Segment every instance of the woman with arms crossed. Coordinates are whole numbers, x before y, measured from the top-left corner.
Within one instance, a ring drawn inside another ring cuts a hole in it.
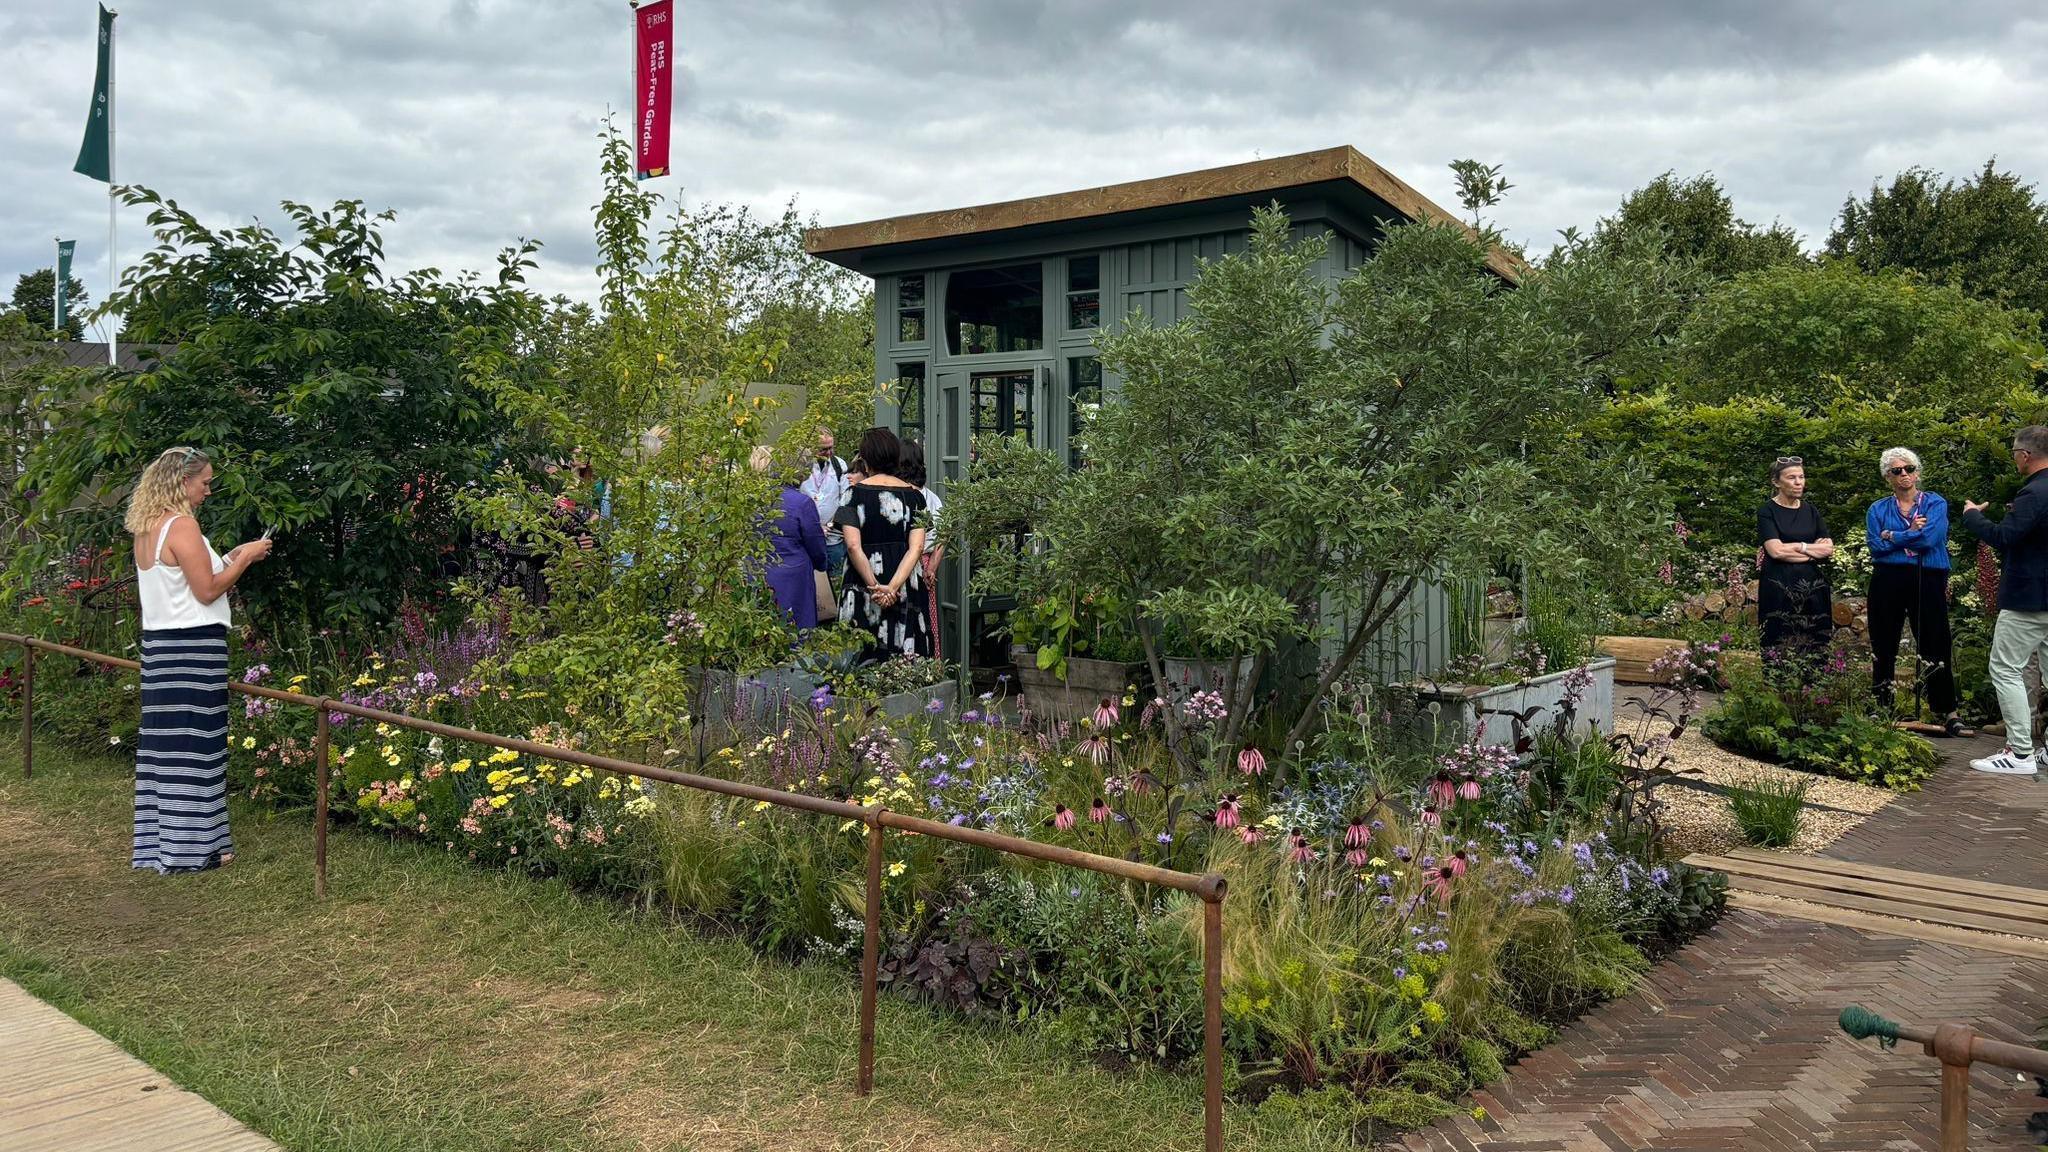
[[[1923,682],[1933,713],[1944,717],[1944,729],[1952,736],[1961,732],[1952,662],[1947,593],[1950,565],[1947,544],[1950,521],[1944,497],[1922,489],[1921,461],[1913,451],[1902,447],[1885,450],[1880,456],[1880,471],[1892,492],[1872,503],[1866,517],[1866,531],[1873,568],[1869,591],[1868,614],[1873,655],[1873,688],[1878,700],[1889,710],[1893,701],[1897,654],[1903,625],[1911,626],[1918,652],[1927,669]]]
[[[1759,534],[1761,546],[1759,612],[1764,653],[1812,653],[1824,649],[1832,635],[1831,594],[1825,563],[1835,550],[1818,509],[1805,499],[1806,479],[1802,459],[1793,455],[1775,459],[1769,473],[1773,494],[1759,509]]]

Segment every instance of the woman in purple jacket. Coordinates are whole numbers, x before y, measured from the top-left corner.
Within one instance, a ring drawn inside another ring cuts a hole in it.
[[[798,480],[784,475],[776,510],[763,518],[761,530],[770,540],[771,552],[764,576],[777,604],[796,627],[807,630],[816,626],[818,601],[814,573],[827,569],[825,542],[815,502],[798,488]],[[766,473],[775,469],[774,450],[764,445],[755,448],[749,461],[755,470]]]

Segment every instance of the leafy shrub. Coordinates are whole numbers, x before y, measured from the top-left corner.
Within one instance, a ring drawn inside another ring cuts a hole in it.
[[[1705,718],[1701,729],[1711,740],[1729,750],[1757,759],[1776,762],[1786,754],[1788,742],[1787,733],[1794,728],[1794,719],[1786,702],[1758,676],[1733,677],[1718,709]]]
[[[1786,759],[1792,767],[1898,791],[1915,791],[1934,774],[1939,760],[1931,744],[1918,736],[1859,715],[1851,715],[1824,729],[1804,731],[1791,743]]]
[[[239,584],[237,613],[275,632],[328,628],[369,634],[395,618],[403,599],[445,595],[444,563],[457,563],[472,534],[454,495],[501,465],[539,456],[537,444],[471,379],[469,357],[520,344],[539,304],[520,283],[536,244],[508,248],[489,284],[443,278],[432,270],[395,275],[386,269],[381,224],[391,218],[344,199],[326,211],[288,202],[281,207],[296,235],[280,235],[261,222],[233,228],[208,227],[179,205],[143,188],[124,189],[126,204],[147,208],[159,245],[130,268],[115,304],[125,319],[125,337],[146,351],[137,373],[59,373],[31,398],[48,425],[30,452],[23,483],[38,491],[29,524],[41,537],[9,557],[10,579],[21,583],[54,554],[82,546],[126,551],[120,495],[153,457],[173,445],[191,443],[211,453],[219,473],[203,519],[214,534],[240,541],[276,527],[275,548],[259,574]]]
[[[845,695],[877,698],[925,689],[953,678],[952,668],[942,661],[926,657],[898,656],[890,659],[860,666],[833,681],[834,690]]]
[[[1726,790],[1731,811],[1746,842],[1758,847],[1773,848],[1789,847],[1796,839],[1802,822],[1804,798],[1810,787],[1809,781],[1791,781],[1770,777],[1760,777],[1744,785],[1732,785]]]

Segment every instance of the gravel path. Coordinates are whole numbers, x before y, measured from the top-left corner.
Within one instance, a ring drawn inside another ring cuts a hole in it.
[[[1695,722],[1672,749],[1674,770],[1686,773],[1685,778],[1720,785],[1747,785],[1763,780],[1781,780],[1807,783],[1807,803],[1843,811],[1829,811],[1808,807],[1803,814],[1799,835],[1789,850],[1804,854],[1817,854],[1897,797],[1890,791],[1772,765],[1727,751],[1706,738]],[[1662,817],[1671,850],[1677,853],[1719,853],[1746,846],[1724,796],[1682,786],[1664,785],[1655,793],[1664,805]],[[1702,716],[1716,705],[1708,702],[1702,709]]]

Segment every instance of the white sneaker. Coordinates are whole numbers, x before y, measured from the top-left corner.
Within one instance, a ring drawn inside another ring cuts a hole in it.
[[[1997,774],[2030,775],[2037,774],[2036,758],[2031,754],[2024,756],[2016,755],[2009,746],[1989,757],[1971,760],[1970,766],[1973,770]]]

